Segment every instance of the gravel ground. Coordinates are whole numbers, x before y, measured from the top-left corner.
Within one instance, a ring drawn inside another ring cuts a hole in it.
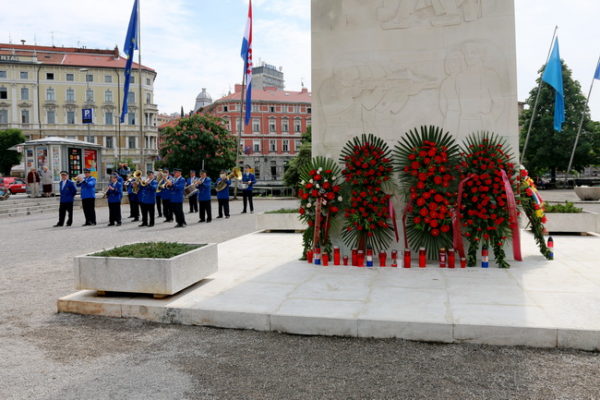
[[[72,292],[72,256],[136,240],[197,240],[219,242],[254,231],[253,215],[239,215],[240,201],[232,203],[232,219],[209,224],[196,224],[197,217],[188,218],[189,226],[184,229],[173,229],[170,223],[143,230],[130,222],[118,228],[80,226],[82,219],[80,210],[72,228],[50,228],[57,216],[48,214],[0,219],[0,399],[433,399],[600,399],[600,354],[575,351],[456,344],[450,345],[388,340],[294,336],[271,333],[156,324],[143,321],[56,314],[56,299]],[[294,201],[257,200],[256,211],[294,206]],[[99,209],[99,223],[107,220],[107,209]]]

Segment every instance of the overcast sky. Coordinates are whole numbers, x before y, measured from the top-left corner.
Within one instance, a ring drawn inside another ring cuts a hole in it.
[[[182,104],[186,111],[193,107],[196,96],[204,86],[214,99],[224,96],[241,78],[243,65],[239,54],[247,11],[247,0],[142,0],[142,63],[159,71],[155,89],[155,98],[161,112],[177,112]],[[524,100],[535,83],[537,71],[545,62],[554,26],[558,24],[561,56],[573,71],[573,76],[581,83],[583,91],[587,95],[600,49],[600,0],[515,0],[516,13],[518,94],[519,100]],[[22,39],[42,45],[86,46],[90,48],[112,48],[117,45],[122,49],[133,0],[84,1],[80,0],[3,0],[0,19],[3,35],[0,41],[17,43]],[[276,66],[283,66],[287,90],[300,90],[302,81],[310,89],[310,0],[254,0],[254,37],[253,44],[255,65],[260,59]],[[600,120],[600,81],[596,81],[596,87],[590,99],[590,106],[594,120]]]

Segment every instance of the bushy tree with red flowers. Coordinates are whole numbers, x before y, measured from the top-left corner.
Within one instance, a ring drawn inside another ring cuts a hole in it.
[[[384,189],[386,183],[390,183],[393,170],[389,147],[382,139],[371,134],[364,134],[350,140],[343,148],[340,159],[344,164],[343,175],[348,186],[350,197],[344,212],[345,222],[342,237],[347,246],[365,250],[368,247],[377,251],[386,249],[392,237],[393,230],[390,216],[389,205],[391,194]]]
[[[457,171],[459,164],[459,148],[450,134],[435,126],[423,126],[419,129],[414,129],[406,133],[396,146],[394,152],[394,162],[399,173],[406,204],[403,216],[405,223],[405,234],[411,248],[416,249],[423,247],[427,250],[428,255],[432,260],[438,257],[440,248],[451,248],[453,243],[452,218],[456,201],[457,179]]]
[[[510,237],[514,228],[518,226],[516,211],[512,212],[510,205],[515,201],[514,196],[516,186],[515,167],[513,163],[511,151],[504,140],[492,133],[482,132],[472,134],[466,139],[463,151],[461,182],[459,188],[459,209],[463,227],[463,232],[469,243],[467,262],[469,266],[475,266],[478,249],[480,245],[487,245],[493,249],[496,262],[500,268],[506,268],[510,265],[505,261],[504,243]],[[514,194],[507,193],[506,184]]]
[[[320,156],[311,159],[309,163],[302,167],[299,172],[301,180],[299,186],[298,194],[300,198],[300,206],[299,211],[300,219],[306,222],[308,226],[303,235],[304,257],[309,249],[320,247],[324,253],[331,253],[331,243],[329,232],[336,216],[341,208],[343,199],[341,193],[342,189],[341,185],[343,180],[339,167],[334,160]],[[317,209],[321,211],[317,219]],[[317,242],[313,241],[316,236]],[[317,227],[319,231],[315,234]]]

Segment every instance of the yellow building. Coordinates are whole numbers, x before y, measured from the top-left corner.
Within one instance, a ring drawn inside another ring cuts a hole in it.
[[[108,50],[5,44],[0,44],[0,129],[15,128],[21,129],[28,140],[55,136],[92,142],[103,146],[102,155],[103,165],[99,166],[100,177],[104,175],[107,169],[115,168],[118,162],[131,160],[136,168],[145,169],[152,168],[158,154],[157,143],[157,118],[158,110],[153,98],[153,86],[157,73],[152,69],[142,65],[142,98],[143,124],[140,129],[140,117],[139,74],[138,65],[134,63],[131,83],[129,91],[128,110],[124,123],[120,123],[119,118],[122,110],[125,59],[119,55],[118,49]],[[93,109],[92,124],[83,124],[83,109]]]

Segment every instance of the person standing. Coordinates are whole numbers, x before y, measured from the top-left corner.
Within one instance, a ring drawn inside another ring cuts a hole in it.
[[[131,172],[127,164],[126,163],[122,163],[117,171],[117,172],[123,181],[126,181]]]
[[[47,166],[43,166],[40,174],[41,176],[41,181],[42,187],[43,197],[49,197],[52,195],[52,191],[53,177]]]
[[[136,179],[132,178],[128,182],[127,187],[128,197],[130,209],[130,214],[127,218],[133,218],[132,222],[139,221],[140,210],[139,209],[139,197],[137,191],[139,191],[139,185],[137,190],[133,191],[138,184],[134,184],[135,180]]]
[[[196,194],[197,193],[194,193],[189,195],[188,199],[189,205],[189,213],[193,213],[198,212],[198,198]],[[192,185],[196,185],[198,178],[196,175],[196,171],[194,170],[190,170],[190,177],[186,180],[186,184],[187,186]]]
[[[157,189],[155,192],[155,199],[157,215],[158,217],[162,217],[163,216],[162,207],[162,190],[158,188],[158,185],[162,182],[157,181]],[[159,172],[160,174],[160,169]]]
[[[174,176],[172,182],[169,186],[170,196],[170,204],[171,210],[175,217],[176,225],[175,227],[182,227],[186,226],[186,223],[184,214],[183,209],[184,191],[186,183],[185,179],[181,175],[181,169],[176,168],[174,171]]]
[[[217,180],[216,185],[217,190],[218,210],[218,216],[215,218],[224,218],[222,217],[228,218],[230,217],[229,210],[229,188],[231,184],[231,180],[228,179],[226,171],[221,171],[220,176]]]
[[[120,226],[122,221],[121,214],[121,203],[123,195],[123,191],[121,182],[119,180],[120,176],[115,173],[111,175],[111,181],[107,189],[106,196],[108,204],[109,212],[109,222],[108,226],[113,226],[115,225]]]
[[[36,169],[37,168],[31,168],[31,169],[27,176],[27,184],[29,191],[29,197],[30,197],[34,198],[39,197],[39,187],[41,179],[39,174]]]
[[[96,225],[95,202],[95,193],[96,179],[90,175],[90,169],[84,169],[84,178],[78,181],[76,185],[81,188],[81,192],[82,206],[85,218],[85,222],[82,226]]]
[[[253,186],[256,182],[255,175],[251,173],[251,169],[249,165],[246,165],[244,171],[242,178],[242,187],[243,205],[243,209],[242,213],[247,213],[247,203],[249,203],[250,213],[253,213],[254,208],[253,207]]]
[[[200,170],[200,178],[197,183],[198,192],[197,196],[199,203],[199,223],[204,222],[210,223],[212,221],[211,200],[211,185],[212,181],[207,175],[206,170]]]
[[[59,215],[59,219],[57,223],[54,227],[61,227],[64,223],[65,215],[68,214],[68,217],[66,222],[66,226],[71,226],[73,218],[73,206],[74,198],[77,193],[77,189],[73,181],[68,178],[68,171],[61,171],[60,174],[61,180],[59,184],[60,196]]]
[[[173,212],[171,204],[171,198],[172,190],[168,189],[173,183],[173,178],[170,174],[168,169],[165,169],[164,172],[166,178],[165,188],[161,192],[163,214],[165,218],[164,222],[173,222]]]
[[[158,183],[154,178],[154,172],[149,170],[147,173],[147,177],[145,183],[140,190],[140,203],[142,214],[142,224],[138,225],[141,227],[147,226],[150,227],[154,226],[155,215],[155,211],[154,209],[157,195],[156,191]]]

